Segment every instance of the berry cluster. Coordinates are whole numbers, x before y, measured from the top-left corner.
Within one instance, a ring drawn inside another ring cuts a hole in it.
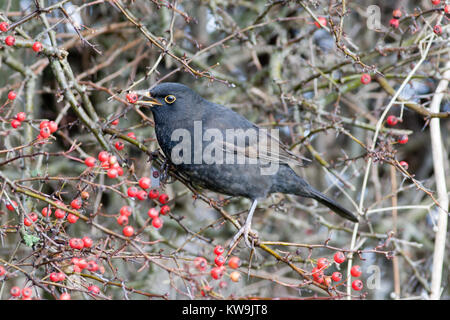
[[[390,126],[394,126],[398,124],[399,120],[395,115],[389,115],[386,120],[386,123]],[[408,141],[409,140],[408,135],[402,135],[397,139],[397,143],[402,144],[406,144]],[[405,161],[401,161],[400,164],[403,167],[407,170],[409,166],[407,162]]]
[[[22,300],[30,300],[32,299],[32,295],[33,293],[32,288],[28,287],[24,287],[23,289],[19,289],[21,288],[17,286],[13,286],[10,290],[10,293],[12,297],[17,298],[22,297]]]

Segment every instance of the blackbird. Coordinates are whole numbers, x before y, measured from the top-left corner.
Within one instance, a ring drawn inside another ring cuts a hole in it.
[[[177,83],[162,83],[150,90],[140,92],[142,97],[138,104],[149,106],[154,118],[156,136],[161,149],[178,171],[189,179],[193,184],[212,191],[232,196],[241,196],[251,199],[252,203],[245,223],[232,240],[233,245],[243,234],[246,245],[251,246],[248,239],[253,214],[256,208],[258,199],[264,198],[273,193],[291,194],[314,199],[350,221],[358,222],[357,217],[338,203],[312,187],[304,179],[297,175],[293,168],[302,164],[301,159],[286,148],[272,133],[260,128],[242,116],[225,106],[208,101],[185,85]],[[256,141],[252,135],[257,135]]]

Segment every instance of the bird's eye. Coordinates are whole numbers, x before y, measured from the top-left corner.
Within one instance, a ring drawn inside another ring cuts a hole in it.
[[[171,104],[175,102],[176,101],[176,97],[173,95],[167,95],[164,99],[166,103]]]

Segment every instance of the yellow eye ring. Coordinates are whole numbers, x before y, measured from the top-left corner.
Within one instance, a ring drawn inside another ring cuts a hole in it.
[[[176,97],[173,95],[167,95],[164,99],[166,103],[171,104],[175,102],[176,101]]]

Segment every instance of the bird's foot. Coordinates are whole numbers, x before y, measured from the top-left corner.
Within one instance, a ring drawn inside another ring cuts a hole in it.
[[[247,246],[248,247],[252,249],[254,248],[254,245],[255,241],[258,237],[257,233],[255,231],[251,230],[251,221],[246,220],[246,222],[239,230],[233,238],[230,243],[229,248],[233,247],[239,240],[242,235]],[[250,243],[249,238],[250,236],[251,238],[252,243]]]

